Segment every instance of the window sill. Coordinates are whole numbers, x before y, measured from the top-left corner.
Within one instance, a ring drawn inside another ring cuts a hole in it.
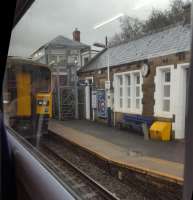
[[[125,110],[119,109],[115,109],[114,112],[116,112],[128,114],[137,114],[142,115],[142,110],[130,110],[130,111],[123,109]]]
[[[166,113],[168,112],[164,113],[154,113],[154,117],[160,117],[167,118],[171,119],[172,118],[172,114],[170,113]]]

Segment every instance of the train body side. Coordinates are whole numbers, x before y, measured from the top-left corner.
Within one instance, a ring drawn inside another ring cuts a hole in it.
[[[31,130],[35,133],[38,126],[37,123],[39,123],[39,118],[43,119],[44,129],[47,127],[48,121],[52,116],[52,104],[51,81],[51,72],[48,66],[33,62],[30,60],[22,59],[8,58],[7,65],[5,83],[4,90],[8,95],[9,97],[5,113],[7,113],[9,117],[9,124],[15,129],[19,129],[22,127],[27,130]],[[46,127],[44,122],[44,121],[46,122]]]

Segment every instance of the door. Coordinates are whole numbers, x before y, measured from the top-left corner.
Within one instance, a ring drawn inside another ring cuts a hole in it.
[[[182,91],[182,108],[181,112],[182,116],[182,120],[181,127],[182,125],[181,129],[182,133],[182,138],[186,137],[185,136],[185,119],[186,111],[187,99],[187,95],[188,79],[188,68],[185,68],[183,69],[184,73],[183,71],[184,81],[184,91]]]
[[[186,106],[187,96],[188,78],[188,65],[184,65],[179,66],[177,80],[179,81],[175,84],[178,85],[178,89],[176,89],[176,97],[175,102],[176,100],[175,113],[175,124],[174,122],[175,130],[175,138],[178,139],[184,139],[185,133],[185,124]]]
[[[16,75],[17,87],[17,116],[26,117],[32,116],[31,115],[31,110],[34,110],[32,109],[31,108],[31,78],[30,74],[25,72],[21,72]]]

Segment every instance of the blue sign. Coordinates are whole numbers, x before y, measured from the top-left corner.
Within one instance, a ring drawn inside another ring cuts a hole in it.
[[[102,118],[106,118],[107,116],[106,100],[106,97],[105,90],[97,90],[96,94],[97,104],[97,116]]]

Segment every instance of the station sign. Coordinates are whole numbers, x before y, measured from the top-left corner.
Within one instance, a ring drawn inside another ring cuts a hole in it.
[[[106,90],[110,90],[110,81],[105,81],[105,88]]]
[[[79,86],[84,86],[88,85],[87,81],[85,80],[79,80],[78,83]]]
[[[97,116],[101,118],[105,118],[107,117],[107,113],[106,100],[106,94],[105,90],[97,90],[97,97],[96,95],[97,99]]]

